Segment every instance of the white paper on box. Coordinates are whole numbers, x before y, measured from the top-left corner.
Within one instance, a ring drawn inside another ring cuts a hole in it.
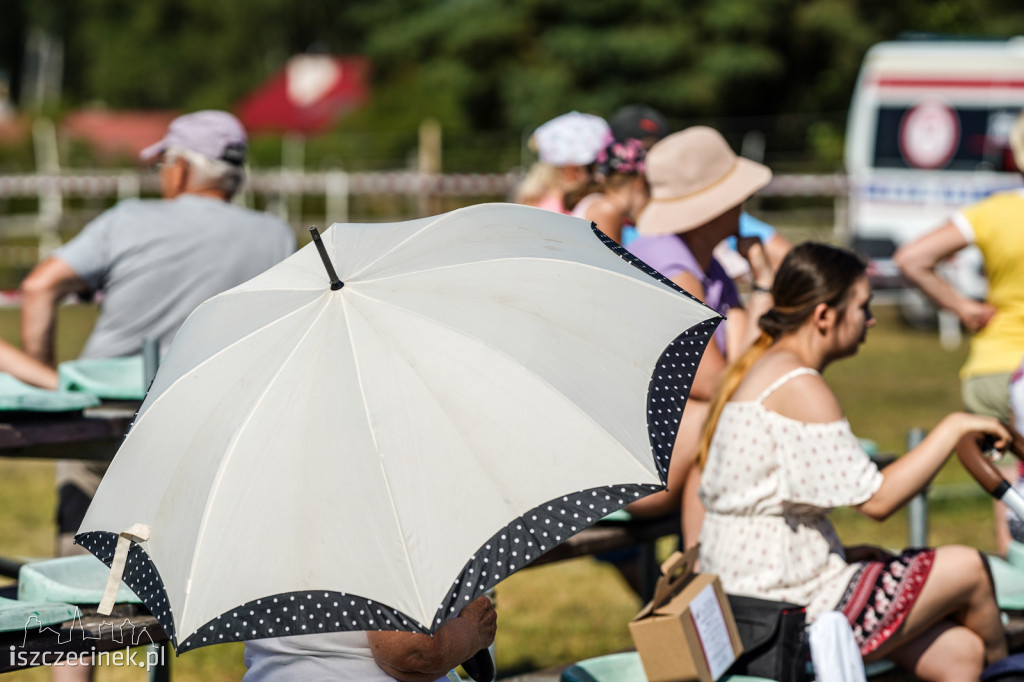
[[[719,604],[713,584],[709,584],[694,597],[690,604],[690,613],[701,644],[711,677],[716,680],[722,675],[735,660],[735,655],[724,615]]]

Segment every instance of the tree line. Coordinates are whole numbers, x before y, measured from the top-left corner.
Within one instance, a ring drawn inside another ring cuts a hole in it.
[[[306,51],[366,55],[373,64],[371,102],[338,124],[338,141],[324,140],[324,153],[349,154],[359,145],[351,133],[380,133],[379,144],[368,156],[388,156],[407,145],[424,117],[440,120],[448,145],[464,139],[466,164],[494,162],[494,153],[472,154],[474,142],[502,140],[510,149],[497,156],[511,162],[523,134],[551,117],[573,109],[607,115],[620,105],[641,101],[659,109],[673,122],[725,119],[756,124],[770,134],[793,136],[792,145],[825,148],[839,134],[862,55],[873,44],[908,32],[993,38],[1024,34],[1024,6],[1017,0],[487,0],[351,0],[341,3],[294,0],[8,0],[0,4],[0,69],[8,74],[16,102],[23,88],[28,43],[33,30],[54,37],[63,48],[60,108],[99,104],[112,108],[228,108],[281,67],[289,55]]]

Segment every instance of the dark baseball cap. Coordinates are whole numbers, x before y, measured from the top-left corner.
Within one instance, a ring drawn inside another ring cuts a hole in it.
[[[666,136],[669,132],[667,124],[663,116],[656,110],[646,105],[636,104],[625,106],[617,110],[609,120],[609,125],[616,140],[637,139],[642,139],[646,137],[653,137],[660,139]]]

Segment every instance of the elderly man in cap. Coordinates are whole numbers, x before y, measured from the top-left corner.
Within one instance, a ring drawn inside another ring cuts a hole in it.
[[[248,137],[236,117],[221,111],[200,111],[175,118],[163,139],[142,151],[141,159],[159,164],[162,199],[125,200],[87,224],[80,234],[38,265],[23,282],[22,341],[25,351],[45,363],[53,365],[57,302],[69,294],[102,290],[104,295],[98,319],[82,353],[82,359],[139,355],[145,339],[155,339],[165,351],[188,315],[204,300],[254,277],[295,251],[295,233],[278,218],[229,203],[243,182]],[[71,540],[107,466],[101,463],[58,462],[60,554],[72,552]]]

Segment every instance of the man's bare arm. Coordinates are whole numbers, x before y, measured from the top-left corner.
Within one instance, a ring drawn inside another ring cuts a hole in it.
[[[57,305],[62,298],[71,293],[87,290],[87,285],[66,262],[51,256],[35,267],[21,285],[23,297],[21,316],[21,332],[22,346],[26,353],[48,366],[54,366],[54,341]]]

